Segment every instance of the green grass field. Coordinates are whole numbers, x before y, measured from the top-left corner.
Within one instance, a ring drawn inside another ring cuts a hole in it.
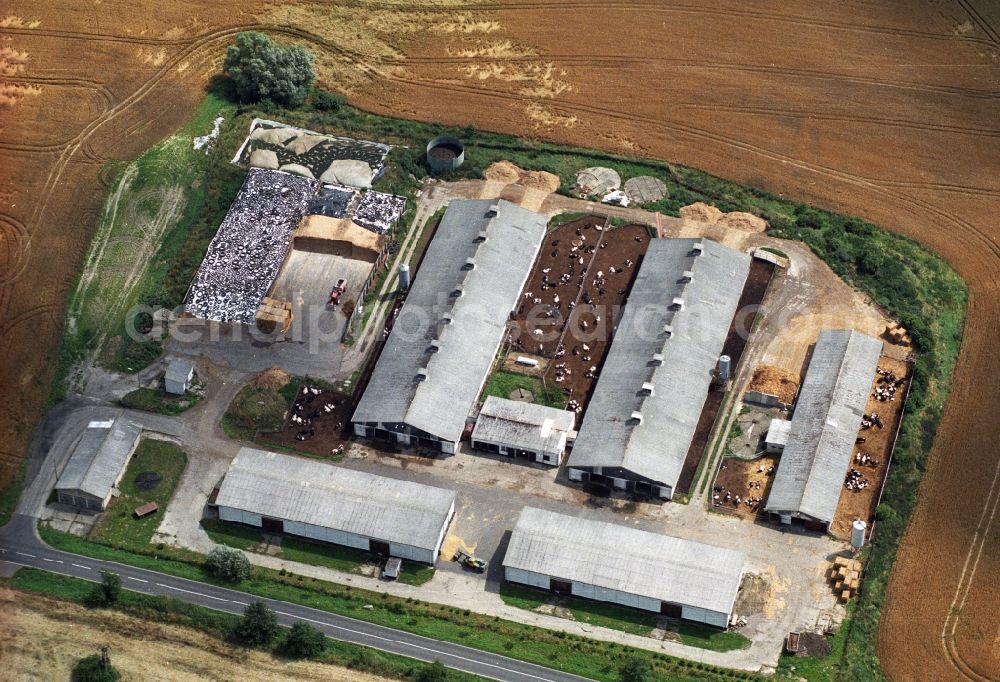
[[[566,399],[562,391],[554,387],[543,387],[542,380],[538,378],[502,370],[497,370],[488,378],[482,396],[494,396],[506,398],[516,389],[523,389],[531,392],[534,397],[534,402],[551,407],[564,408]]]
[[[139,444],[126,470],[120,486],[121,496],[114,500],[91,531],[91,538],[106,545],[130,549],[144,549],[149,543],[166,510],[167,506],[182,475],[187,461],[186,453],[173,443],[145,438]],[[143,472],[155,472],[161,476],[161,482],[152,490],[140,490],[135,483],[136,476]],[[152,501],[159,505],[159,510],[140,519],[136,519],[133,513],[134,508]]]

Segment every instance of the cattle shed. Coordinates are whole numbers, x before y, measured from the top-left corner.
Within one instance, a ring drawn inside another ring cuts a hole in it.
[[[833,520],[853,454],[854,448],[883,344],[878,340],[855,331],[826,329],[821,331],[812,353],[806,375],[798,396],[788,435],[764,510],[780,519],[783,524],[799,518],[807,527],[826,532]]]
[[[575,413],[568,411],[532,403],[511,400],[490,396],[486,400],[478,416],[471,438],[472,446],[477,449],[509,456],[527,457],[537,462],[556,466],[560,464],[567,445],[575,436]]]
[[[615,489],[632,491],[664,499],[671,499],[687,455],[750,268],[751,257],[706,239],[653,239],[644,257],[568,461],[570,481],[606,481]]]
[[[216,499],[220,519],[261,528],[266,531],[284,533],[433,565],[455,509],[456,494],[450,490],[364,473],[317,461],[244,447],[231,462]]]
[[[736,551],[611,523],[589,520],[526,506],[513,530],[503,563],[506,580],[556,592],[618,604],[724,628],[728,626],[743,576],[745,556]]]
[[[457,200],[450,203],[425,254],[352,419],[355,434],[361,437],[383,437],[403,446],[418,445],[453,454],[502,342],[510,313],[514,310],[546,231],[546,217],[502,200]]]
[[[125,472],[127,463],[137,444],[141,431],[139,427],[122,419],[108,419],[89,422],[56,483],[55,490],[58,502],[93,511],[102,511],[106,509],[116,488]]]

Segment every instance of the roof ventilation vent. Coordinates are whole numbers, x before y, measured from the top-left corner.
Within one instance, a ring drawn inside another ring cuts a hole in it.
[[[438,339],[434,339],[430,341],[428,349],[429,353],[436,353],[441,349],[441,344]]]
[[[487,241],[488,237],[488,230],[482,230],[478,232],[478,233],[475,241],[481,243]]]
[[[666,337],[669,338],[673,335],[674,331],[672,324],[664,324],[663,331]]]
[[[693,274],[694,274],[692,270],[685,270],[680,278],[680,282],[685,283],[689,283],[693,281]]]
[[[476,266],[476,261],[474,257],[470,257],[465,260],[463,267],[463,270],[473,270]]]
[[[640,396],[652,396],[654,393],[654,384],[651,382],[644,382],[638,394]]]
[[[454,315],[450,312],[445,312],[442,316],[440,322],[445,325],[452,324],[454,320]]]
[[[684,301],[682,297],[674,297],[672,301],[671,308],[673,310],[683,310],[684,305]]]
[[[498,214],[499,210],[499,203],[494,203],[488,208],[486,215],[488,217],[494,217]]]
[[[417,382],[422,382],[427,380],[429,376],[428,368],[424,367],[418,369],[417,374],[415,378]]]
[[[695,256],[701,255],[704,251],[705,245],[703,240],[699,240],[693,244],[692,251]]]
[[[641,424],[643,419],[641,412],[637,411],[633,411],[630,416],[628,423],[629,425],[636,426]]]
[[[455,288],[451,293],[451,298],[460,298],[464,293],[464,288],[462,284],[458,284]]]
[[[664,358],[663,354],[658,353],[653,354],[651,359],[650,364],[654,366],[662,366]]]

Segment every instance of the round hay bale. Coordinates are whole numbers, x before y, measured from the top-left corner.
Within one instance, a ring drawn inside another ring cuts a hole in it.
[[[271,367],[263,371],[259,374],[250,382],[253,387],[258,389],[279,390],[287,385],[291,380],[291,375],[284,370],[278,367]]]
[[[279,162],[277,153],[271,150],[262,149],[258,149],[252,151],[249,157],[249,162],[250,166],[254,167],[274,170],[279,167]]]
[[[270,144],[282,145],[299,134],[296,130],[289,128],[269,128],[259,127],[250,134],[251,139],[258,140]]]
[[[605,195],[621,187],[621,177],[615,170],[605,167],[589,167],[578,172],[574,189],[580,196]]]
[[[319,144],[327,140],[325,137],[317,135],[302,135],[285,145],[285,149],[299,155],[306,153]]]
[[[370,188],[372,180],[372,169],[366,162],[358,160],[334,160],[320,176],[320,181],[362,188]]]
[[[145,491],[153,490],[159,485],[162,480],[161,475],[156,472],[150,471],[145,471],[136,475],[134,482],[137,489]]]
[[[631,178],[624,183],[624,190],[629,199],[632,203],[641,204],[648,203],[660,200],[667,196],[667,189],[665,183],[661,180],[652,176],[639,176]]]
[[[277,170],[309,178],[313,178],[314,176],[311,170],[299,164],[285,164]]]

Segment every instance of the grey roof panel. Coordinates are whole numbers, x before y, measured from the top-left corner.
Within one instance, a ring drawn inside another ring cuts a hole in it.
[[[621,467],[653,481],[676,486],[710,386],[713,371],[721,353],[749,271],[751,257],[706,239],[653,239],[643,259],[569,459],[569,467]],[[653,383],[653,395],[640,395],[645,382]],[[630,418],[635,411],[642,415],[642,422],[636,425]],[[662,355],[662,365],[653,364],[653,355]],[[675,298],[683,300],[680,309],[672,309]],[[698,242],[704,247],[701,255],[695,255]],[[685,281],[685,272],[691,273],[690,281]],[[663,328],[670,324],[670,335]]]
[[[351,470],[318,461],[243,447],[231,463],[217,497],[217,506],[237,509],[273,518],[304,523],[434,551],[456,496],[453,491]]]
[[[448,441],[458,441],[502,340],[509,313],[513,310],[545,234],[546,218],[504,200],[451,201],[425,256],[353,417],[354,422],[404,423]],[[453,319],[449,325],[438,324],[447,312]],[[427,379],[416,381],[419,370],[426,369]],[[476,262],[472,270],[463,268],[470,257]],[[431,340],[438,340],[438,351],[430,353]],[[486,241],[478,239],[480,231],[487,231]],[[495,206],[497,215],[489,215]],[[453,295],[461,287],[461,296]]]
[[[103,421],[93,421],[89,423],[80,440],[75,447],[66,465],[55,486],[57,490],[78,490],[102,499],[107,497],[124,468],[140,434],[140,428],[122,419]]]
[[[175,358],[168,362],[165,374],[166,379],[179,382],[186,382],[194,368],[194,364],[190,360]]]
[[[605,522],[589,520],[526,506],[522,511],[511,537],[502,565],[540,574],[650,598],[730,614],[736,599],[744,569],[745,555],[736,551]]]
[[[478,417],[472,435],[473,440],[479,440],[505,444],[513,447],[548,453],[561,453],[565,445],[565,437],[575,426],[575,413],[537,404],[516,401],[490,396],[485,402]]]
[[[828,523],[832,522],[853,454],[855,441],[866,406],[871,385],[883,344],[878,340],[851,330],[827,330],[820,331],[794,411],[788,436],[765,508],[777,512],[798,512]]]

